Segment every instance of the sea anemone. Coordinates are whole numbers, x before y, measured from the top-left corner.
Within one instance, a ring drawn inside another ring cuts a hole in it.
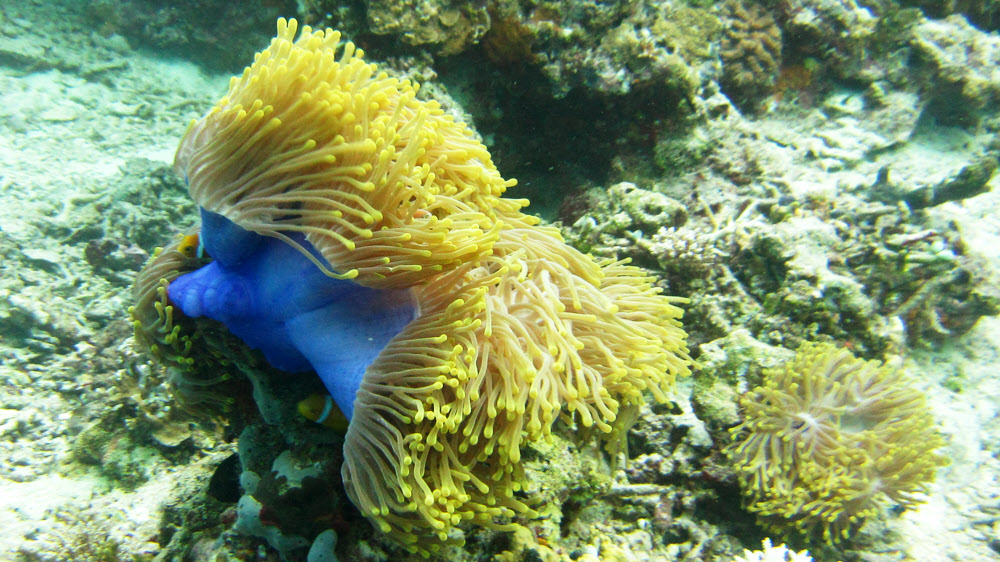
[[[133,289],[134,305],[129,308],[136,341],[139,347],[148,351],[159,361],[169,367],[192,368],[196,362],[192,355],[191,326],[186,332],[181,324],[187,319],[181,317],[175,318],[175,307],[171,305],[167,296],[167,288],[174,279],[203,265],[204,261],[186,254],[182,249],[188,237],[181,237],[165,247],[156,249],[152,257],[136,280]]]
[[[498,517],[534,513],[517,492],[523,488],[522,446],[547,435],[557,417],[618,436],[630,418],[619,413],[640,403],[646,391],[663,401],[689,364],[678,299],[662,296],[648,275],[622,262],[598,262],[566,245],[556,230],[519,211],[528,202],[501,197],[512,181],[501,178],[487,151],[464,126],[445,115],[436,103],[416,99],[416,86],[378,72],[350,42],[340,46],[339,32],[304,29],[296,40],[296,21],[278,20],[278,35],[211,112],[188,128],[175,160],[202,212],[201,241],[212,262],[180,276],[173,268],[186,265],[174,251],[162,253],[140,274],[134,318],[156,335],[171,327],[170,314],[215,319],[282,371],[315,370],[350,423],[345,436],[343,478],[349,497],[377,526],[411,551],[426,554],[455,539],[454,526],[465,521],[504,528]]]
[[[947,459],[934,451],[945,444],[937,431],[924,395],[910,386],[897,368],[874,361],[865,361],[829,344],[804,343],[793,360],[783,366],[765,371],[764,383],[740,399],[745,421],[731,431],[734,437],[743,437],[728,448],[750,511],[757,513],[767,527],[786,534],[790,531],[831,543],[848,538],[854,526],[877,514],[881,504],[887,499],[906,509],[922,502],[921,496],[933,480],[937,468],[947,464]]]
[[[236,338],[199,319],[184,316],[167,296],[170,283],[182,275],[195,271],[210,261],[196,254],[199,239],[198,233],[181,236],[163,248],[158,248],[137,278],[133,288],[134,305],[128,310],[132,324],[136,346],[149,352],[164,368],[163,379],[169,385],[178,404],[189,411],[199,408],[206,410],[213,406],[225,408],[232,404],[232,398],[226,395],[219,385],[232,377],[226,368],[236,356],[243,362],[254,362],[254,355],[244,350]]]
[[[349,278],[370,287],[400,287],[426,281],[429,276],[487,255],[498,235],[500,219],[534,225],[538,220],[517,212],[527,201],[499,197],[515,181],[502,179],[486,149],[465,126],[443,112],[437,102],[417,100],[415,83],[390,77],[362,59],[363,51],[347,41],[337,54],[341,33],[332,30],[314,31],[307,26],[296,41],[297,22],[280,19],[277,36],[242,75],[231,80],[229,93],[205,117],[192,123],[178,148],[174,165],[189,183],[191,196],[203,209],[223,216],[246,230],[281,239],[309,254],[289,233],[303,233],[308,244],[323,256],[313,261],[330,275]]]
[[[345,445],[344,481],[355,504],[387,530],[414,541],[413,526],[430,526],[444,541],[447,529],[466,519],[489,525],[498,516],[532,512],[515,494],[522,481],[521,444],[545,437],[561,411],[582,425],[611,433],[621,407],[640,403],[645,389],[663,402],[678,375],[688,372],[678,308],[651,286],[650,279],[633,267],[609,263],[602,269],[587,257],[533,229],[503,230],[491,256],[445,275],[419,290],[422,315],[392,340],[366,372]],[[597,284],[588,281],[581,273],[600,276]]]

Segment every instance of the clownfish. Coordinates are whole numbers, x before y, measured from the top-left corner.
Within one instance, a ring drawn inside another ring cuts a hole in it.
[[[176,249],[187,258],[192,259],[206,257],[203,244],[198,233],[184,235]]]
[[[349,421],[337,406],[330,395],[317,394],[313,394],[298,403],[298,411],[304,417],[310,420],[330,428],[340,433],[345,433],[347,429]]]

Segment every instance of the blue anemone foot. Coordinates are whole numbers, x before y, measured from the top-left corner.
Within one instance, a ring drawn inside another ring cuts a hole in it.
[[[169,298],[186,316],[211,318],[220,322],[252,348],[260,350],[272,366],[285,371],[297,372],[315,370],[345,416],[351,420],[355,396],[365,372],[389,341],[418,315],[418,309],[410,290],[372,289],[351,281],[330,278],[300,251],[283,241],[246,230],[222,216],[202,209],[202,243],[212,262],[193,272],[180,276],[169,285]],[[326,262],[302,236],[294,235],[294,239],[321,261]]]

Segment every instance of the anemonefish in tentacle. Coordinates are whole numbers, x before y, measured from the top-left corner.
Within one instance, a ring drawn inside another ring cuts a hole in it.
[[[186,257],[192,259],[206,257],[205,253],[204,246],[198,233],[194,233],[183,236],[180,243],[177,247],[177,251],[181,253]]]
[[[346,433],[349,421],[340,410],[330,395],[326,394],[313,394],[299,402],[298,407],[299,413],[304,417],[310,420],[330,428],[340,433]]]

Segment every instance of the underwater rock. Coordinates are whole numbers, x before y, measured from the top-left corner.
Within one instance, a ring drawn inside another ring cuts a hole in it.
[[[815,217],[792,217],[771,227],[760,227],[752,234],[745,247],[729,259],[729,267],[750,293],[762,302],[765,313],[788,319],[798,325],[796,337],[813,338],[820,334],[837,338],[856,338],[877,349],[885,345],[885,320],[873,314],[874,308],[870,298],[865,293],[865,287],[850,276],[837,273],[830,269],[830,258],[840,239],[834,226]]]
[[[239,487],[240,464],[239,455],[234,453],[222,461],[216,468],[211,477],[207,491],[210,496],[219,501],[225,503],[235,503],[240,500],[241,495]]]
[[[492,7],[490,30],[483,39],[485,54],[493,63],[503,67],[537,67],[548,79],[551,91],[559,98],[576,89],[594,92],[602,96],[623,94],[644,89],[664,90],[667,97],[686,100],[692,97],[699,83],[700,66],[712,57],[710,48],[721,28],[713,8],[684,2],[669,2],[661,8],[649,11],[633,0],[618,0],[611,2],[562,0],[541,5],[517,1],[500,3]]]
[[[337,540],[337,534],[333,529],[329,529],[319,534],[313,542],[307,556],[307,562],[340,562],[335,554]]]
[[[18,3],[5,5],[4,15],[0,20],[0,64],[16,74],[38,72],[54,69],[68,73],[78,73],[87,79],[102,79],[111,71],[127,67],[128,63],[123,55],[131,54],[131,50],[119,40],[93,33],[95,27],[81,21],[80,12],[90,5],[71,2],[58,3]]]
[[[163,0],[100,0],[86,4],[86,14],[100,33],[106,36],[116,34],[126,37],[137,47],[184,56],[212,68],[230,71],[236,68],[254,52],[257,46],[267,41],[272,21],[281,14],[294,13],[297,4],[287,0],[246,5],[218,0],[175,2]]]
[[[631,181],[641,185],[656,169],[647,147],[662,139],[682,139],[675,126],[702,105],[702,98],[717,93],[718,64],[715,47],[722,27],[713,4],[675,0],[659,3],[654,8],[632,0],[605,2],[568,0],[537,5],[526,1],[491,4],[491,30],[483,39],[481,51],[473,50],[453,65],[439,65],[441,80],[450,91],[472,101],[466,106],[503,168],[521,181],[510,192],[531,199],[533,212],[553,221],[566,202],[597,182]],[[588,138],[586,143],[565,143],[566,138]]]
[[[650,238],[637,240],[638,247],[646,250],[655,258],[660,268],[673,279],[687,278],[692,279],[704,278],[715,265],[727,257],[719,243],[720,236],[712,232],[709,228],[700,226],[683,226],[677,227],[662,228]]]
[[[138,272],[150,256],[139,247],[132,244],[126,244],[105,238],[90,240],[84,248],[84,256],[86,260],[95,270],[108,276],[110,281],[118,280],[113,274],[125,271]]]
[[[996,34],[986,35],[970,25],[966,19],[956,14],[940,21],[926,21],[915,27],[911,43],[916,59],[915,70],[925,79],[923,87],[929,91],[928,111],[940,124],[971,127],[977,124],[983,111],[1000,103],[1000,38]]]
[[[398,35],[404,43],[411,45],[425,45],[435,48],[438,54],[445,56],[458,54],[479,41],[486,33],[490,26],[490,18],[485,7],[453,0],[418,1],[414,0],[365,0],[365,11],[370,31],[378,35]]]
[[[239,500],[237,508],[237,521],[234,526],[235,529],[244,534],[265,539],[269,545],[277,551],[283,559],[288,559],[295,551],[304,549],[309,546],[309,542],[302,537],[295,535],[284,535],[277,527],[262,520],[262,515],[265,511],[263,505],[251,496],[245,496]]]
[[[319,426],[313,427],[306,426],[301,422],[283,430],[264,424],[253,424],[244,429],[239,438],[239,457],[243,470],[239,479],[244,494],[238,501],[235,529],[240,532],[265,539],[272,548],[289,557],[294,551],[303,556],[311,543],[306,537],[321,533],[324,527],[323,520],[328,524],[342,520],[347,502],[343,490],[329,483],[337,481],[342,457],[338,447],[329,445],[342,443],[342,438],[336,435],[322,436]]]
[[[149,479],[152,465],[151,459],[156,456],[152,450],[134,442],[131,436],[125,431],[108,426],[111,420],[105,419],[93,424],[75,438],[72,451],[74,459],[82,463],[98,467],[101,474],[113,485],[129,489],[134,489]]]
[[[1000,7],[995,0],[962,0],[943,2],[936,0],[900,0],[900,5],[911,6],[917,6],[925,12],[928,18],[941,19],[954,14],[963,14],[972,23],[985,32],[997,31],[1000,27]]]
[[[915,132],[925,104],[916,93],[895,91],[882,97],[883,104],[873,106],[865,102],[863,94],[855,90],[837,90],[826,97],[821,109],[813,110],[792,121],[776,121],[762,120],[754,124],[757,130],[777,144],[794,148],[809,160],[819,160],[819,168],[831,172],[857,168],[882,153],[891,151],[909,143]],[[796,196],[798,182],[791,182],[790,187]]]
[[[33,70],[39,70],[54,66],[47,58],[45,45],[22,35],[12,37],[0,37],[0,60],[5,66],[24,67]]]
[[[880,22],[876,9],[863,2],[852,0],[792,0],[781,4],[779,10],[784,30],[785,50],[790,56],[789,68],[799,68],[817,65],[810,73],[836,77],[838,80],[855,81],[866,84],[886,77],[890,71],[886,66],[894,61],[873,57],[874,44],[881,38],[877,33]]]
[[[963,168],[953,177],[934,185],[920,187],[905,194],[902,198],[912,209],[918,209],[936,206],[949,201],[958,201],[977,196],[990,190],[989,182],[993,178],[998,166],[997,156],[988,156]]]
[[[793,352],[784,348],[767,344],[756,339],[745,329],[738,329],[725,336],[700,345],[700,377],[695,381],[691,398],[695,414],[715,432],[731,427],[740,421],[736,397],[737,390],[759,383],[764,369],[777,367],[793,357]]]
[[[177,177],[170,168],[162,163],[143,158],[127,158],[121,166],[118,173],[107,180],[101,192],[73,198],[68,203],[72,212],[67,214],[65,221],[60,221],[58,234],[71,244],[85,244],[82,250],[89,264],[107,274],[134,269],[134,262],[140,259],[139,252],[151,252],[165,241],[191,228],[196,220],[191,216],[196,208],[187,197],[182,179]]]
[[[56,107],[49,108],[38,115],[39,118],[45,121],[56,123],[63,123],[76,120],[81,114],[86,112],[86,109],[79,105],[71,102],[67,102]]]
[[[628,452],[631,461],[626,471],[632,484],[670,484],[680,479],[695,477],[701,471],[701,463],[713,447],[714,442],[704,422],[696,416],[691,403],[685,399],[679,399],[670,409],[659,407],[641,411],[637,423],[629,433]]]
[[[616,255],[614,248],[627,247],[641,240],[648,240],[663,229],[681,227],[687,222],[688,209],[682,203],[655,191],[640,188],[628,181],[612,185],[605,190],[592,190],[582,195],[572,204],[573,208],[579,208],[584,214],[574,219],[572,229],[567,229],[566,234],[571,244],[583,251],[592,252],[608,257]],[[572,211],[568,207],[563,210],[564,218],[573,218]]]

